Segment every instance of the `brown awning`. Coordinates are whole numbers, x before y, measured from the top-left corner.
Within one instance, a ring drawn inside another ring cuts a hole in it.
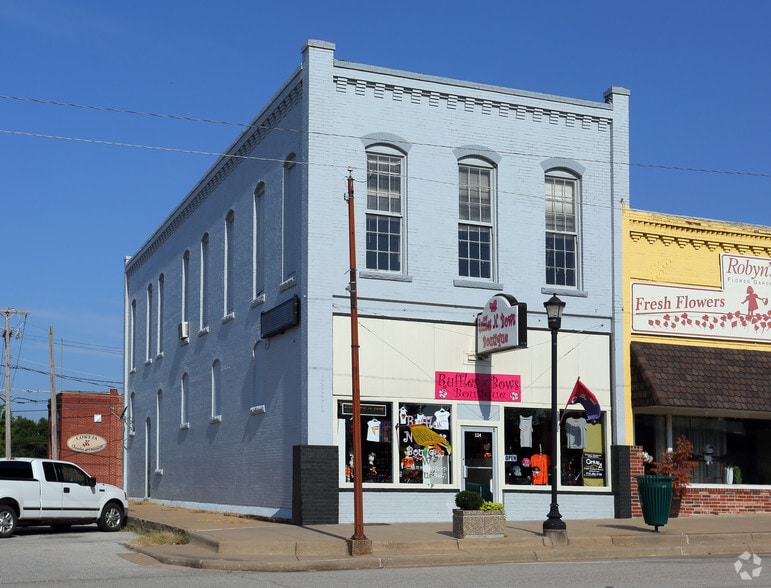
[[[694,410],[763,413],[771,413],[771,352],[697,346],[632,342],[631,347],[632,406],[636,409],[656,407],[674,413]]]

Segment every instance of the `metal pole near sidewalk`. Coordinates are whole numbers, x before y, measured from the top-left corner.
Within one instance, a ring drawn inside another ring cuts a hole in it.
[[[361,439],[361,416],[360,393],[359,356],[358,327],[357,286],[354,209],[354,187],[352,175],[352,168],[348,167],[349,175],[347,182],[348,191],[346,197],[348,208],[349,235],[350,274],[349,288],[351,312],[352,397],[353,428],[352,432],[353,440],[353,464],[351,470],[354,487],[354,533],[349,542],[351,555],[359,555],[372,554],[372,542],[364,535],[363,512],[363,490],[362,485],[363,469]]]

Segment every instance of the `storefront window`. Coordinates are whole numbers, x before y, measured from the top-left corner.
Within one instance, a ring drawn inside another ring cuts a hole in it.
[[[743,419],[672,416],[671,440],[683,435],[693,444],[694,460],[697,464],[693,477],[693,483],[718,484],[736,484],[739,475],[742,484],[771,485],[771,463],[765,453],[771,444],[771,429],[767,421],[754,419]],[[637,415],[635,419],[635,443],[641,446],[658,461],[666,448],[666,420],[664,416],[654,415]]]
[[[450,423],[451,409],[450,405],[400,404],[398,428],[399,442],[399,483],[432,485],[451,483],[451,427]]]
[[[505,408],[505,484],[510,485],[531,485],[540,486],[550,484],[549,471],[553,454],[551,443],[552,422],[550,409]],[[606,463],[604,449],[605,445],[603,425],[605,414],[595,423],[588,422],[583,411],[567,411],[561,414],[560,436],[561,482],[562,486],[606,486]]]
[[[548,468],[551,462],[551,439],[550,430],[551,416],[549,411],[544,409],[524,409],[504,408],[505,424],[505,483],[509,485],[544,485],[548,483]]]
[[[362,483],[393,483],[393,464],[392,437],[393,425],[390,403],[361,403],[361,441],[363,464],[357,466],[354,462],[352,404],[348,402],[339,404],[338,417],[344,422],[345,440],[345,482],[352,482],[354,473],[359,467],[362,474]]]
[[[566,486],[606,486],[606,463],[604,451],[605,444],[603,426],[605,413],[602,413],[598,422],[588,422],[583,411],[566,411],[561,414],[561,426],[560,430],[561,448],[561,466],[562,484]]]

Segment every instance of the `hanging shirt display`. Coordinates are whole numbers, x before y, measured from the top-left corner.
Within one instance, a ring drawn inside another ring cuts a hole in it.
[[[449,422],[450,412],[442,408],[434,413],[434,424],[433,428],[437,430],[449,430]]]
[[[520,425],[519,423],[520,433],[520,447],[532,447],[532,435],[533,431],[532,420],[532,416],[525,417],[520,415],[519,417]]]
[[[568,417],[565,422],[566,424],[565,430],[567,438],[567,449],[584,449],[586,442],[587,421],[584,417],[578,418]]]
[[[376,419],[371,419],[367,424],[367,441],[375,442],[379,442],[381,439],[380,431],[381,429],[381,425],[380,421]]]
[[[544,485],[548,483],[548,471],[550,464],[550,458],[548,455],[539,453],[532,455],[530,459],[532,471],[532,483],[535,485]]]

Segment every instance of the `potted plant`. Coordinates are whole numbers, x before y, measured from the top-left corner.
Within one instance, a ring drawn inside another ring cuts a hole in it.
[[[505,514],[503,504],[484,500],[478,492],[465,490],[457,493],[455,497],[455,503],[458,508],[453,510],[453,533],[456,538],[479,537],[504,537]]]
[[[688,494],[688,487],[693,475],[693,471],[697,464],[693,459],[693,445],[684,434],[677,438],[675,449],[670,452],[661,452],[662,459],[652,463],[652,473],[672,477],[672,504],[670,512],[670,517],[678,517],[681,500]]]

